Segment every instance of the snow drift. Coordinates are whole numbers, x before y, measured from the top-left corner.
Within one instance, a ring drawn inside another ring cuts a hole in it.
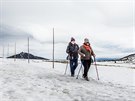
[[[110,66],[112,67],[106,66],[98,66],[99,73],[100,77],[100,81],[97,80],[94,65],[92,65],[90,70],[89,73],[90,80],[89,82],[82,79],[81,74],[80,72],[79,80],[73,77],[70,77],[70,73],[68,68],[67,75],[64,75],[64,72],[66,64],[56,63],[55,64],[55,69],[52,69],[52,63],[50,62],[45,62],[34,60],[32,60],[29,65],[26,60],[18,60],[15,62],[11,59],[0,59],[0,101],[134,101],[135,97],[135,69],[116,67]],[[80,65],[79,64],[78,68],[79,69]],[[78,71],[78,70],[77,71],[76,69],[76,74]],[[104,63],[102,64],[106,64],[108,63]]]

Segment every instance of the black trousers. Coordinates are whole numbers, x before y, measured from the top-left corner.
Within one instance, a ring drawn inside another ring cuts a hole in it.
[[[91,58],[88,60],[81,60],[82,64],[84,68],[84,72],[83,77],[87,77],[88,76],[88,72],[90,68],[91,64]]]

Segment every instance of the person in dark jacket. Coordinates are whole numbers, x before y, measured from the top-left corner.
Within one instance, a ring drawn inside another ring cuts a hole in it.
[[[95,57],[95,55],[93,51],[91,45],[90,47],[89,39],[85,38],[84,41],[83,45],[81,47],[80,45],[79,51],[80,57],[81,55],[81,60],[82,64],[84,67],[84,72],[83,76],[85,79],[85,80],[89,81],[88,74],[89,69],[91,65],[92,57],[91,56]]]
[[[79,47],[75,42],[75,40],[72,36],[71,40],[68,45],[66,51],[68,54],[68,60],[70,60],[70,66],[71,76],[74,77],[75,73],[75,69],[77,68],[78,64],[78,53]]]

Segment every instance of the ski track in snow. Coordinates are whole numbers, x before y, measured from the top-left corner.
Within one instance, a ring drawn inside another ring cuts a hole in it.
[[[30,64],[29,64],[25,61],[18,60],[15,62],[12,60],[2,60],[1,58],[0,65],[0,101],[134,101],[135,97],[135,87],[133,86],[129,86],[114,84],[110,82],[110,83],[95,80],[95,79],[90,78],[89,82],[82,79],[80,73],[79,80],[74,77],[70,77],[69,72],[70,71],[67,71],[67,75],[64,75],[64,72],[66,64],[63,64],[55,63],[55,69],[52,69],[52,63],[50,62],[45,62],[33,63],[32,60]]]

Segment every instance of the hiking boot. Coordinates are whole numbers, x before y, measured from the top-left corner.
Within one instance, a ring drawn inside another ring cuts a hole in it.
[[[84,80],[89,81],[89,78],[87,77],[84,78],[86,79]]]
[[[71,74],[71,77],[74,77],[74,74]]]
[[[85,78],[85,76],[82,76],[82,78]]]
[[[82,77],[85,78],[86,77],[83,73]]]

